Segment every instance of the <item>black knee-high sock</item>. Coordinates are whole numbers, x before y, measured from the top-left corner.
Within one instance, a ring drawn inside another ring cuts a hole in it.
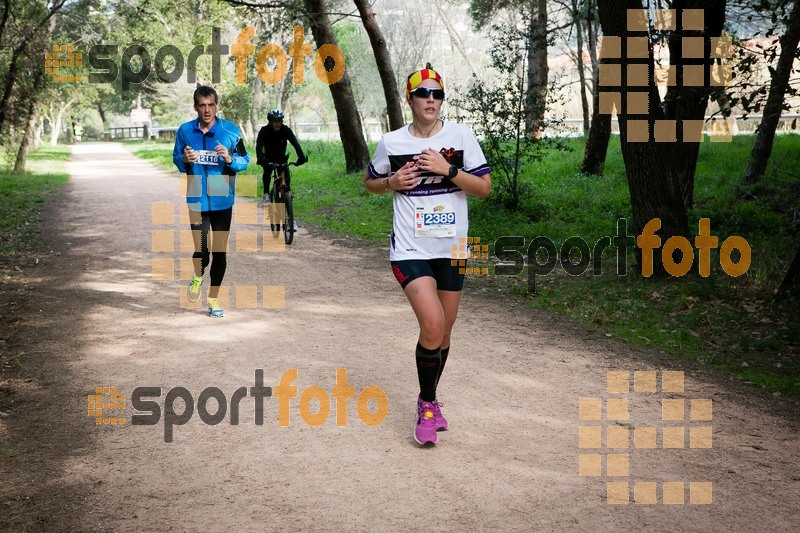
[[[446,348],[441,348],[441,362],[438,373],[437,380],[437,386],[440,379],[444,369],[447,359],[449,352],[450,348],[449,346]]]
[[[441,352],[439,348],[433,349],[427,349],[418,343],[416,347],[416,362],[420,391],[420,396],[423,401],[432,402],[436,399],[436,387],[441,365]]]

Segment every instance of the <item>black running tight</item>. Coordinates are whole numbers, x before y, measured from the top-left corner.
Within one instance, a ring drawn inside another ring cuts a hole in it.
[[[195,250],[193,257],[195,276],[202,277],[207,267],[211,262],[209,297],[216,298],[224,276],[227,264],[226,253],[232,215],[232,207],[224,210],[200,212],[200,224],[191,224]],[[209,236],[211,240],[211,250],[209,253]],[[197,213],[192,213],[194,221]]]

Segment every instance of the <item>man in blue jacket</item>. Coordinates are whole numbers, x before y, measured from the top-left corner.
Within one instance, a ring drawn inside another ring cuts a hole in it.
[[[173,155],[173,160],[179,171],[187,175],[187,200],[195,249],[193,257],[194,274],[187,289],[187,298],[193,302],[198,301],[204,273],[210,262],[210,287],[208,293],[208,305],[210,316],[216,318],[225,316],[218,300],[219,291],[226,269],[226,252],[235,195],[235,173],[247,169],[250,158],[246,151],[240,131],[235,124],[216,116],[219,99],[215,89],[202,85],[194,91],[194,108],[198,115],[197,119],[182,124],[177,131]],[[209,238],[213,240],[209,254]]]

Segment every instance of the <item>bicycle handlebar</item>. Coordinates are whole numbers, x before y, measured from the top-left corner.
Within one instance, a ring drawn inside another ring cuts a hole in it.
[[[298,164],[298,160],[294,162],[285,162],[281,163],[265,162],[262,164],[265,166],[277,167],[284,166],[299,166]]]

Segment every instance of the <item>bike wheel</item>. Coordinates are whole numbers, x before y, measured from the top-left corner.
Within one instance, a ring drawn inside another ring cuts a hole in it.
[[[284,230],[285,244],[289,245],[293,242],[294,228],[293,211],[292,196],[291,191],[285,193],[285,197],[284,198],[285,202],[284,223],[285,221]]]
[[[280,233],[283,216],[282,209],[283,211],[283,206],[279,191],[278,192],[274,186],[270,192],[270,228],[274,238],[278,238]]]

